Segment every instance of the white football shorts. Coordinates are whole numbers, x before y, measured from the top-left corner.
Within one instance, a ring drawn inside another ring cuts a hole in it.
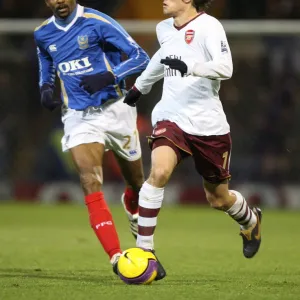
[[[64,135],[62,139],[62,149],[65,152],[74,147],[83,144],[94,143],[96,142],[105,145],[106,151],[111,150],[120,157],[128,161],[133,161],[139,159],[141,156],[141,149],[138,130],[137,132],[137,113],[136,108],[131,107],[123,103],[123,98],[116,100],[110,100],[99,107],[90,107],[83,111],[80,111],[68,108],[63,108],[62,119],[64,126]]]

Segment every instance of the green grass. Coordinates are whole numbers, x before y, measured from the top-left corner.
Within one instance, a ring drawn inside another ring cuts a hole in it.
[[[252,260],[243,259],[241,249],[241,239],[238,235],[238,226],[225,214],[208,209],[198,208],[173,208],[165,207],[161,212],[155,241],[157,252],[168,273],[166,279],[148,286],[126,286],[113,274],[107,258],[103,252],[88,224],[87,213],[84,206],[50,206],[2,204],[0,208],[0,300],[18,299],[39,300],[64,300],[95,299],[100,300],[155,299],[159,300],[192,299],[237,299],[242,300],[249,299],[300,299],[300,236],[298,228],[300,213],[265,211],[263,218],[263,241],[260,253]],[[112,207],[124,250],[134,245],[134,241],[128,230],[128,224],[121,207]]]

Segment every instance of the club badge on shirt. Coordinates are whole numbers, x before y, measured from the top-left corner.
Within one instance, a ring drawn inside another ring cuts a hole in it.
[[[192,43],[193,40],[195,35],[195,31],[193,30],[187,30],[185,33],[185,42],[188,44]]]
[[[82,35],[84,36],[78,36],[77,40],[78,42],[79,48],[82,50],[87,49],[89,47],[89,43],[88,36],[86,35]]]

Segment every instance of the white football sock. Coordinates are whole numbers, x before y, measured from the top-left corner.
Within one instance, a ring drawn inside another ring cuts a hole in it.
[[[162,205],[164,194],[164,188],[157,188],[145,182],[142,187],[139,194],[139,215],[138,219],[139,233],[137,237],[137,241],[136,243],[137,247],[140,247],[148,249],[154,249],[154,231],[156,227],[157,223],[157,216]]]
[[[240,224],[242,229],[244,230],[249,228],[253,225],[257,223],[257,217],[249,207],[246,201],[242,195],[242,194],[237,191],[232,190],[228,191],[236,195],[236,201],[233,205],[226,213],[230,215],[234,220]]]

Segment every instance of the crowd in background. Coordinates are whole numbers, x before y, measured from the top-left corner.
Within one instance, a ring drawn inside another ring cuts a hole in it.
[[[257,37],[229,36],[234,62],[234,74],[232,79],[223,83],[221,91],[221,97],[231,128],[233,140],[232,173],[236,181],[256,180],[273,183],[290,182],[296,181],[300,168],[300,138],[297,130],[300,120],[300,39],[296,37],[273,36]],[[1,52],[0,57],[0,179],[43,181],[47,180],[74,179],[76,175],[68,157],[61,153],[60,140],[62,133],[59,110],[51,114],[39,105],[38,70],[35,52],[35,46],[31,35],[0,35]],[[269,18],[274,19],[283,18],[300,19],[300,2],[295,0],[216,0],[210,11],[216,17],[246,19]],[[78,2],[99,9],[117,18],[161,19],[161,0],[151,0],[151,5],[144,0],[112,1],[103,1],[86,0]],[[0,18],[41,18],[49,16],[49,12],[42,1],[0,0]],[[144,96],[139,105],[139,126],[146,170],[149,168],[150,154],[145,136],[151,132],[150,116],[151,110],[160,97],[162,84],[160,81],[153,89],[150,95]],[[146,37],[140,35],[134,37],[152,56],[157,47],[155,33]],[[119,173],[109,152],[105,161],[106,169],[106,180],[119,180]],[[191,178],[180,175],[192,166],[192,162],[179,167],[176,175],[183,180],[200,180],[195,176]]]

